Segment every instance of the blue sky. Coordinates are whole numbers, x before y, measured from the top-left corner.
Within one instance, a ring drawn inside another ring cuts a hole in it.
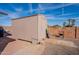
[[[71,18],[72,19],[76,19],[76,25],[79,26],[79,4],[75,3],[70,3],[72,4],[66,3],[42,3],[44,4],[40,3],[39,4],[37,3],[31,3],[33,4],[29,3],[18,3],[20,4],[16,3],[15,4],[13,3],[6,4],[8,3],[4,4],[6,3],[2,4],[4,3],[1,4],[0,2],[0,11],[7,13],[9,14],[7,15],[3,15],[1,16],[0,14],[0,25],[3,25],[7,26],[11,25],[12,21],[11,23],[11,19],[16,18],[27,16],[31,16],[31,15],[40,13],[45,15],[48,22],[48,25],[58,25],[56,24],[61,25],[62,25],[65,20],[66,22],[66,20]]]

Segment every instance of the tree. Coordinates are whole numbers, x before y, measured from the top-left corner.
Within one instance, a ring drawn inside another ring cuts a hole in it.
[[[66,27],[71,27],[75,25],[75,19],[68,19],[67,21],[63,23],[63,26]]]

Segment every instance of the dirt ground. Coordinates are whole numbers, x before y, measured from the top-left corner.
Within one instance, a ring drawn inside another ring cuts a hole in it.
[[[1,38],[0,41],[0,54],[3,55],[78,55],[79,53],[79,41],[77,40],[73,41],[69,41],[65,39],[65,40],[60,38],[59,40],[59,38],[45,39],[44,42],[43,40],[41,44],[33,44],[25,41],[13,39],[12,38],[4,37],[6,38]]]

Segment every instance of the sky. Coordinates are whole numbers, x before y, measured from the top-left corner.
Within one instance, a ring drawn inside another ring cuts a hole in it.
[[[77,3],[0,3],[0,11],[8,14],[9,15],[4,15],[0,14],[0,25],[9,26],[13,25],[12,24],[12,20],[11,22],[12,19],[26,16],[30,16],[36,14],[44,14],[48,23],[48,25],[52,26],[53,25],[62,25],[63,23],[64,22],[68,20],[66,19],[75,19],[76,21],[76,26],[79,26],[79,4]]]

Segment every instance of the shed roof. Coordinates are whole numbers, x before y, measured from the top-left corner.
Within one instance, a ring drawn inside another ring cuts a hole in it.
[[[27,16],[22,17],[11,19],[13,20],[22,19],[23,18],[35,16],[41,15],[43,14],[33,14],[35,15]]]

